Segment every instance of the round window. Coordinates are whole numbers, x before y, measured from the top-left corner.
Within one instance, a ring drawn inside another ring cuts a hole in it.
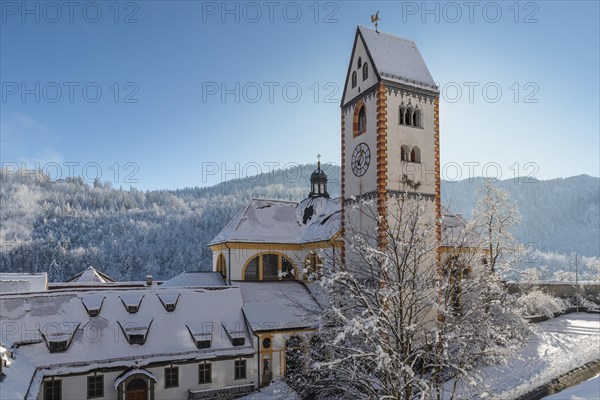
[[[271,340],[270,338],[267,338],[263,339],[263,348],[266,348],[267,349],[271,347]]]

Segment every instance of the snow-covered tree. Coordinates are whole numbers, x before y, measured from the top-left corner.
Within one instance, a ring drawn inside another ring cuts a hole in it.
[[[481,239],[481,245],[487,254],[487,263],[492,273],[499,272],[503,273],[516,264],[516,259],[507,256],[520,253],[520,247],[515,240],[512,232],[520,222],[521,218],[516,202],[512,200],[508,192],[496,186],[490,179],[486,179],[483,185],[478,191],[479,197],[474,211],[469,230],[475,232]]]
[[[324,270],[321,283],[326,301],[319,330],[306,347],[306,353],[296,351],[293,363],[297,368],[288,381],[297,391],[317,397],[409,399],[464,398],[458,391],[466,385],[478,385],[474,366],[505,360],[527,335],[526,323],[514,309],[511,299],[481,265],[482,252],[478,246],[467,247],[467,234],[455,249],[441,254],[436,236],[437,223],[432,203],[422,198],[399,194],[389,207],[395,211],[383,227],[383,240],[377,240],[377,232],[366,232],[346,225],[345,260],[337,260]],[[354,211],[363,213],[363,219],[379,222],[374,204],[367,201],[355,207]],[[494,302],[485,303],[480,300],[485,296]]]

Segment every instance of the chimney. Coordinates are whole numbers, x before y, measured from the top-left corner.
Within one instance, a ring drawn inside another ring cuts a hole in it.
[[[146,279],[146,284],[149,286],[151,286],[153,281],[153,276],[151,275],[147,275],[145,279]]]

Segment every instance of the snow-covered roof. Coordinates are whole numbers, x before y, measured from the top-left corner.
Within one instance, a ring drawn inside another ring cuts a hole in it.
[[[3,371],[7,376],[0,386],[0,398],[25,398],[25,394],[29,389],[29,397],[35,397],[40,386],[34,381],[48,369],[54,375],[73,373],[84,373],[93,369],[114,367],[125,368],[143,367],[154,362],[216,358],[222,356],[250,355],[254,353],[247,331],[241,333],[245,338],[244,345],[234,346],[225,330],[238,331],[246,326],[242,310],[242,298],[240,289],[235,286],[209,290],[186,288],[172,288],[168,290],[155,288],[110,290],[49,292],[36,294],[0,295],[0,342],[3,347],[12,351],[15,357],[11,365]],[[199,349],[188,328],[189,324],[214,326],[210,347]],[[50,352],[43,335],[72,335],[66,351]],[[103,303],[98,316],[90,317],[84,304],[97,305]],[[129,313],[123,303],[134,303],[141,298],[140,293],[144,296],[136,313]],[[144,335],[143,344],[130,344],[131,335]],[[162,301],[172,301],[176,297],[177,307],[168,312]]]
[[[208,272],[183,272],[159,285],[159,288],[184,287],[216,287],[225,286],[225,282],[222,276],[219,272]]]
[[[240,287],[244,304],[243,309],[247,319],[253,331],[261,331],[312,328],[317,327],[317,312],[320,307],[316,300],[302,282],[283,281],[281,282],[237,282],[236,284]]]
[[[37,292],[46,291],[48,284],[47,273],[0,273],[0,294],[13,293],[18,293]]]
[[[385,33],[379,32],[360,26],[359,31],[363,38],[374,64],[382,79],[395,82],[414,87],[431,91],[438,92],[437,86],[430,73],[417,47],[415,42]]]
[[[68,278],[67,282],[80,283],[102,283],[115,282],[115,280],[107,275],[97,270],[94,267],[90,266],[86,269],[78,273],[69,279]]]
[[[341,198],[331,199],[319,198],[313,199],[309,198],[300,203],[276,200],[264,200],[254,199],[236,215],[222,231],[213,239],[209,245],[214,245],[224,243],[258,243],[281,244],[299,244],[331,240],[340,229],[341,219]],[[312,209],[310,218],[303,220],[308,208]]]

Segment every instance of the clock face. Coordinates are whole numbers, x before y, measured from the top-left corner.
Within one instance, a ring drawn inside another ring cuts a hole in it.
[[[370,162],[370,150],[367,144],[361,143],[356,146],[352,155],[351,164],[353,173],[358,177],[363,176],[366,172],[369,166]]]

